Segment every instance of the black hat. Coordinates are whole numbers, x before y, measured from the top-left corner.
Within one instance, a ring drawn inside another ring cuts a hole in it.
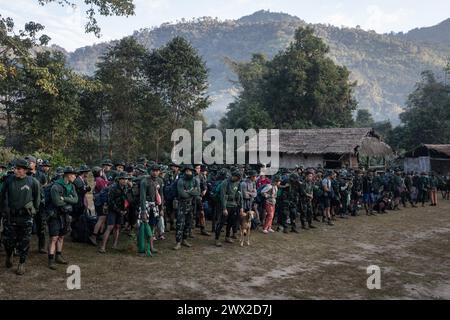
[[[208,172],[209,170],[208,171],[208,166],[206,165],[201,165],[201,172]]]
[[[193,166],[188,164],[189,165],[184,165],[182,169],[183,172],[187,170],[189,170],[194,171],[194,167]]]
[[[258,174],[256,170],[250,170],[248,174],[249,177],[256,176],[258,176]]]
[[[129,177],[127,173],[125,172],[120,172],[115,178],[117,179],[115,180],[124,179],[129,179]]]
[[[51,164],[49,160],[44,160],[42,164],[43,167],[51,167]]]
[[[150,170],[154,171],[161,170],[161,169],[160,165],[159,165],[155,163],[156,164],[153,164],[150,166]]]
[[[241,178],[242,176],[241,172],[237,169],[235,169],[231,171],[231,176],[233,176]]]
[[[174,162],[173,162],[168,166],[172,167],[176,167],[180,168],[181,166],[178,164]]]
[[[78,170],[79,173],[89,172],[90,170],[90,168],[86,165],[81,165],[79,169]]]
[[[64,168],[63,174],[76,174],[77,172],[72,166],[68,166]]]
[[[27,160],[25,159],[18,159],[17,161],[16,159],[14,166],[17,168],[22,168],[29,169],[29,164]]]
[[[136,171],[139,171],[141,173],[145,173],[147,172],[146,169],[143,164],[139,164],[135,167]]]
[[[125,161],[116,161],[115,166],[118,167],[116,166],[121,166],[125,167],[126,165]]]
[[[29,162],[37,163],[37,161],[36,157],[35,157],[31,155],[30,155],[26,157],[25,156],[25,160],[27,160]]]
[[[8,167],[6,165],[2,164],[0,164],[0,168],[2,168],[7,169]]]
[[[114,166],[113,165],[113,164],[111,160],[109,159],[105,159],[104,161],[103,159],[102,165]]]

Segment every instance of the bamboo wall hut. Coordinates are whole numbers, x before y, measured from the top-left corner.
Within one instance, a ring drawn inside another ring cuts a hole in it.
[[[450,174],[450,144],[423,144],[418,147],[408,152],[404,155],[403,164],[405,171],[428,172],[434,171],[439,174]]]

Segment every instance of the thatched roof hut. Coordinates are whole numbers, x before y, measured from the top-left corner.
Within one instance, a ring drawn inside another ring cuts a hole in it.
[[[292,167],[299,164],[314,166],[321,165],[331,167],[337,167],[344,164],[357,168],[360,155],[372,157],[385,157],[391,155],[392,151],[391,147],[382,141],[379,135],[376,134],[372,128],[332,128],[330,129],[307,129],[285,130],[279,130],[279,152],[281,160],[280,163],[282,167]],[[266,151],[264,146],[258,145],[258,151]],[[248,147],[253,144],[247,143],[247,150],[252,151]],[[271,144],[270,139],[266,146],[270,148]],[[330,163],[335,161],[335,165]]]

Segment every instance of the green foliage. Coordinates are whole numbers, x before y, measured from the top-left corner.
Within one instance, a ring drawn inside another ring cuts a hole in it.
[[[198,117],[198,113],[202,111],[208,107],[209,101],[205,94],[207,89],[207,72],[205,64],[191,44],[181,37],[175,37],[164,46],[151,52],[148,58],[145,71],[148,78],[150,87],[153,93],[159,95],[163,104],[168,108],[173,115],[172,119],[174,128],[182,126],[185,121],[191,122]]]
[[[16,120],[16,131],[22,137],[22,141],[14,146],[18,151],[29,152],[36,150],[52,154],[57,151],[68,152],[73,149],[75,140],[78,134],[77,121],[81,116],[79,105],[79,91],[89,89],[86,81],[65,67],[65,57],[59,52],[44,51],[36,54],[36,63],[38,67],[48,70],[52,77],[57,92],[56,96],[45,92],[37,85],[33,74],[24,74],[22,91],[20,91],[21,99],[17,101],[14,112]]]
[[[336,127],[344,127],[353,124],[351,113],[356,107],[356,102],[352,96],[352,91],[355,84],[349,81],[349,72],[345,67],[337,66],[327,55],[329,49],[321,39],[315,36],[312,28],[299,28],[296,32],[295,39],[287,49],[278,53],[273,59],[268,61],[261,55],[254,55],[251,61],[247,64],[237,63],[233,64],[243,89],[238,100],[229,106],[229,110],[221,125],[228,127],[240,127],[239,125],[255,125],[256,128],[260,127],[259,120],[262,124],[279,128]]]
[[[375,122],[369,110],[365,109],[359,109],[357,112],[356,120],[355,121],[355,127],[362,127],[360,128],[367,127],[373,127],[373,126]]]
[[[350,79],[358,83],[354,90],[359,105],[369,109],[376,121],[391,119],[395,125],[399,123],[398,116],[402,109],[409,93],[413,90],[415,84],[420,78],[420,73],[427,68],[437,73],[441,71],[449,51],[434,44],[410,41],[396,35],[380,34],[356,28],[341,28],[324,24],[314,24],[315,33],[330,47],[330,52],[326,55],[339,65],[345,65],[351,72]],[[227,59],[238,62],[250,61],[254,52],[262,53],[270,60],[281,50],[285,50],[294,38],[296,29],[307,25],[297,17],[271,12],[258,12],[242,19],[222,21],[208,17],[189,21],[184,20],[177,22],[135,31],[134,36],[137,41],[148,48],[159,48],[176,36],[182,36],[190,42],[207,63],[209,78],[208,94],[213,102],[211,108],[205,111],[205,117],[210,121],[218,121],[223,115],[228,105],[236,95],[236,80],[236,73],[223,61]],[[108,42],[79,49],[69,55],[69,65],[79,72],[93,75],[96,60],[107,50]],[[438,29],[443,36],[449,36],[448,29]]]
[[[395,128],[392,143],[399,148],[410,149],[422,143],[435,144],[446,144],[450,143],[450,85],[437,80],[433,72],[429,71],[422,72],[422,80],[416,86],[415,90],[409,95],[406,109],[400,116],[402,123],[401,127]]]
[[[2,164],[6,165],[12,161],[13,160],[19,157],[19,155],[13,148],[9,147],[0,147],[0,164]]]

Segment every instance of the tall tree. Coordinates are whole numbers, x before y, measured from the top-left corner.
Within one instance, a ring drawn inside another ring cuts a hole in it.
[[[357,112],[357,114],[355,122],[355,126],[358,127],[373,127],[373,126],[375,122],[372,116],[372,115],[368,109],[359,109]]]
[[[138,124],[140,106],[143,102],[145,97],[146,80],[144,76],[143,69],[144,63],[147,53],[146,49],[135,41],[133,37],[127,37],[122,39],[103,56],[98,64],[95,78],[102,82],[104,86],[104,96],[102,99],[106,113],[103,117],[108,120],[106,127],[109,131],[109,146],[108,151],[110,156],[114,155],[127,160],[135,159],[136,155],[137,145],[143,142],[136,139],[139,128]]]
[[[349,126],[353,124],[352,113],[357,104],[352,95],[355,84],[349,81],[349,71],[344,67],[336,65],[327,55],[329,49],[321,39],[315,36],[313,29],[309,28],[300,28],[296,31],[294,40],[286,50],[279,52],[271,61],[266,61],[259,55],[254,55],[252,61],[246,65],[238,65],[237,72],[239,80],[242,86],[242,91],[237,102],[230,106],[227,116],[230,120],[236,113],[234,109],[246,110],[240,105],[250,103],[254,108],[250,111],[254,113],[256,107],[267,113],[274,125],[279,128],[335,127]],[[222,122],[232,126],[236,125],[226,120]]]
[[[433,72],[429,71],[422,72],[422,79],[416,86],[415,90],[409,95],[405,111],[399,116],[402,122],[401,131],[396,134],[403,136],[403,140],[400,146],[408,149],[419,144],[424,143],[436,144],[443,143],[443,144],[450,143],[450,85],[437,80]]]
[[[15,147],[21,151],[29,152],[37,150],[51,154],[62,151],[71,154],[78,133],[77,122],[80,116],[79,95],[82,90],[90,90],[92,84],[87,80],[77,75],[72,71],[65,67],[65,58],[63,53],[45,51],[36,54],[36,63],[37,67],[46,69],[51,74],[56,93],[44,92],[38,84],[38,80],[34,74],[30,73],[25,76],[20,98],[17,102],[14,112],[17,119],[16,126],[16,131],[22,139]]]
[[[172,128],[184,126],[187,121],[191,122],[195,119],[201,119],[200,112],[209,107],[209,101],[206,92],[208,86],[207,79],[208,75],[205,63],[201,58],[198,53],[187,40],[181,37],[175,37],[163,47],[155,50],[150,54],[148,63],[146,63],[146,72],[150,86],[155,94],[161,98],[163,104],[169,109],[172,116]]]

